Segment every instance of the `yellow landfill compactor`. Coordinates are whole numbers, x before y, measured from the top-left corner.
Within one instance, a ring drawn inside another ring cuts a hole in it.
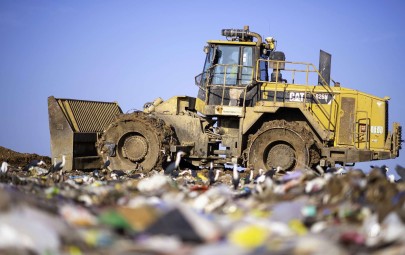
[[[177,151],[187,152],[183,159],[197,168],[205,166],[211,162],[220,167],[235,163],[240,166],[267,169],[280,167],[285,170],[312,168],[318,165],[325,168],[338,165],[352,165],[357,162],[398,158],[402,143],[401,126],[393,122],[390,132],[388,126],[388,97],[382,98],[344,87],[330,78],[331,55],[321,50],[319,69],[310,63],[286,61],[284,52],[276,51],[276,42],[271,36],[264,39],[245,25],[244,29],[223,29],[222,34],[227,40],[210,40],[204,48],[205,60],[202,73],[195,77],[198,93],[197,97],[175,96],[165,101],[160,98],[144,105],[144,110],[123,114],[117,103],[56,98],[52,96],[48,98],[52,159],[60,162],[62,155],[66,156],[65,170],[99,168],[109,159],[111,169],[149,171],[153,169],[161,169],[175,158]]]

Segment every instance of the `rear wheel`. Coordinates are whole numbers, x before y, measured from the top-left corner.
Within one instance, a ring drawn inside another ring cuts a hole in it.
[[[301,122],[288,122],[279,120],[275,120],[266,123],[253,135],[249,138],[248,146],[246,151],[248,165],[254,167],[254,169],[270,169],[280,167],[285,170],[292,170],[298,168],[304,169],[302,168],[310,167],[319,162],[319,150],[315,143],[313,136],[306,125]]]
[[[136,113],[122,115],[109,125],[103,134],[98,144],[98,152],[105,162],[108,158],[110,161],[110,168],[116,170],[141,170],[147,172],[153,169],[161,169],[165,156],[169,154],[170,145],[176,143],[173,130],[169,126],[165,124],[163,120],[157,119],[141,112],[134,112]]]

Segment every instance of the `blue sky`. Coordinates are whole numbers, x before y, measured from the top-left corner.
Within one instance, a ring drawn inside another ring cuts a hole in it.
[[[332,54],[332,78],[344,86],[382,97],[390,95],[390,123],[397,120],[405,126],[404,103],[405,90],[403,85],[405,28],[405,2],[388,0],[366,1],[227,1],[156,1],[39,1],[1,0],[0,5],[0,66],[1,106],[0,145],[21,152],[50,155],[47,103],[47,96],[118,102],[123,110],[142,109],[143,104],[160,96],[165,100],[175,95],[185,95],[196,96],[197,88],[194,84],[194,76],[201,72],[204,59],[203,47],[209,39],[223,39],[219,32],[224,28],[241,28],[249,24],[250,30],[265,36],[272,36],[278,40],[277,49],[285,52],[287,60],[318,63],[320,48]],[[405,165],[405,156],[401,155],[397,160],[383,162],[393,167],[397,164]]]

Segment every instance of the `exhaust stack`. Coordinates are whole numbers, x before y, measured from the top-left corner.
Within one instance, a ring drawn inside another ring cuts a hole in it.
[[[232,37],[233,40],[236,40],[248,42],[253,42],[253,38],[254,36],[257,40],[257,44],[258,46],[262,44],[262,36],[257,33],[249,31],[249,26],[244,26],[244,29],[222,29],[222,35],[228,37]]]

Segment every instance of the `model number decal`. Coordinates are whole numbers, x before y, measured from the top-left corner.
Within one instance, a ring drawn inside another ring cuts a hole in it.
[[[315,98],[317,98],[319,100],[323,100],[327,102],[331,101],[330,100],[330,95],[328,94],[322,93],[324,94],[315,94]]]
[[[383,134],[383,126],[371,126],[370,129],[371,134]]]

